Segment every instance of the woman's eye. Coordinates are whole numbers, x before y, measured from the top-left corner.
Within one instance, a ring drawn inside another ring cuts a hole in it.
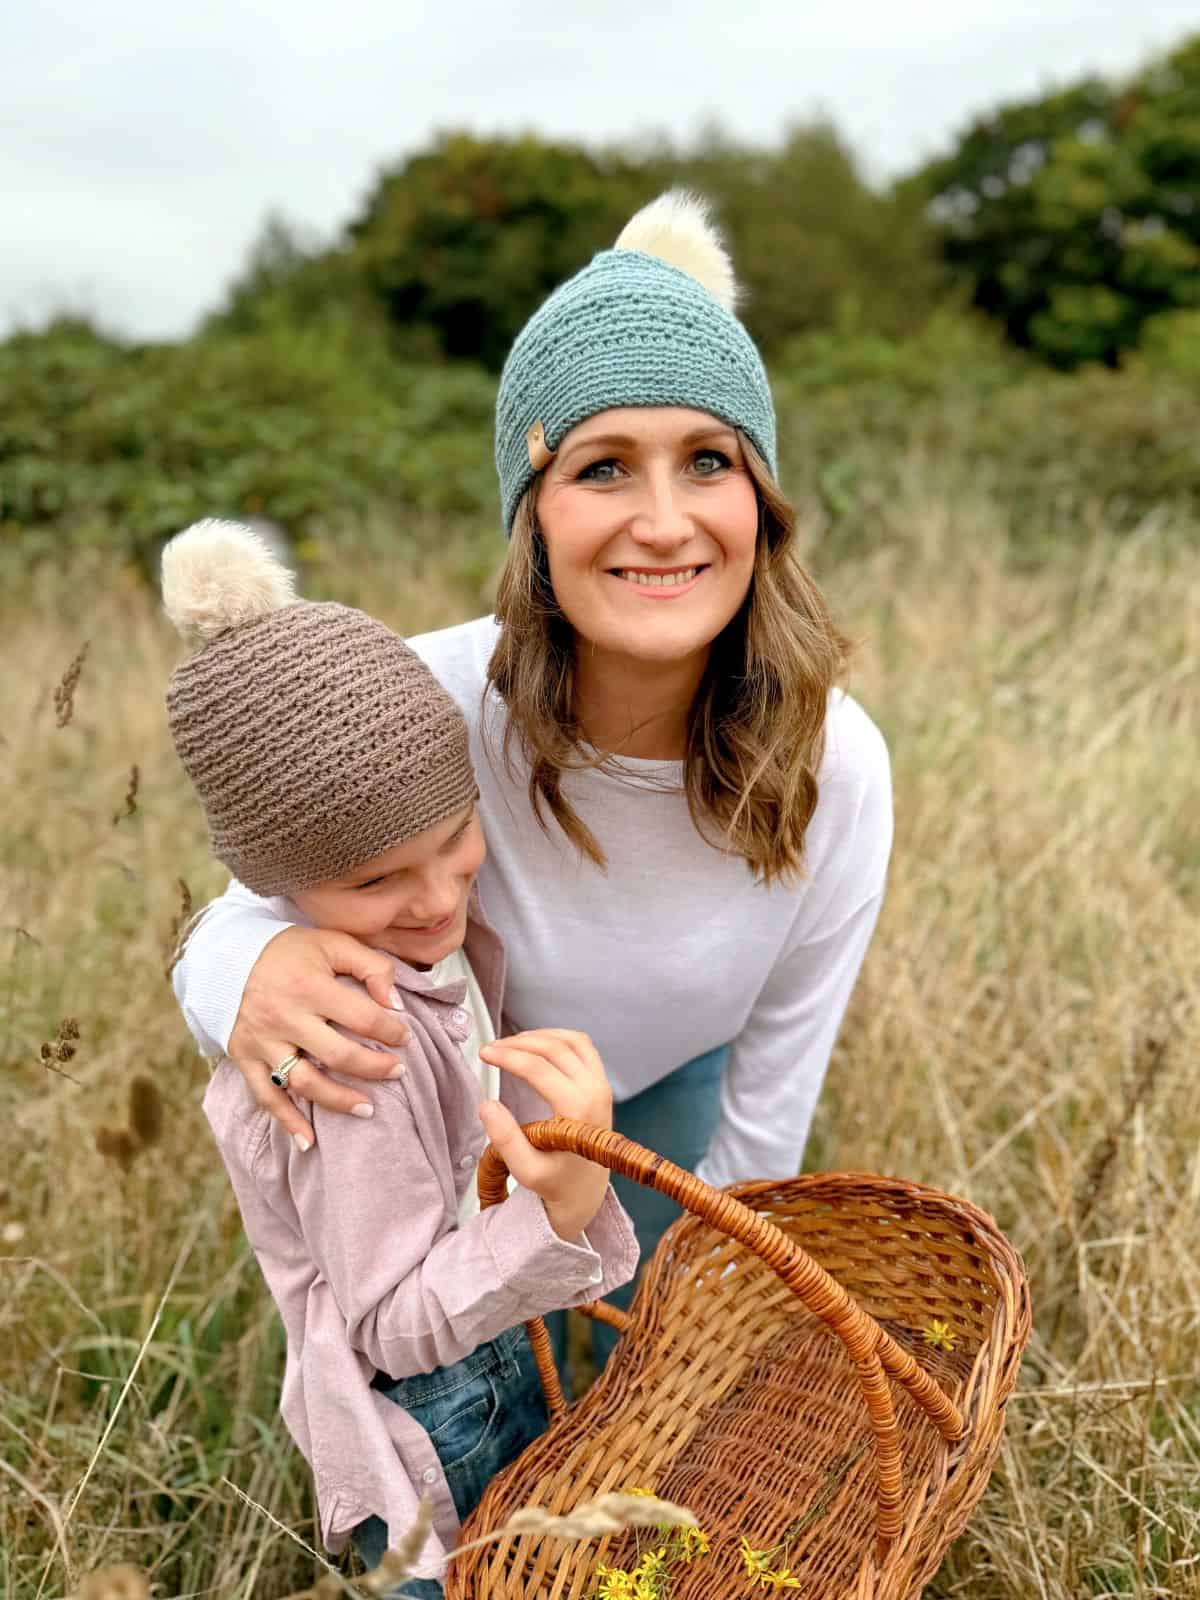
[[[608,458],[590,464],[580,472],[579,479],[601,482],[609,482],[614,481],[618,468],[618,464],[614,459]]]
[[[706,450],[698,452],[694,459],[693,464],[700,475],[707,476],[730,466],[731,462],[729,457],[717,450]]]

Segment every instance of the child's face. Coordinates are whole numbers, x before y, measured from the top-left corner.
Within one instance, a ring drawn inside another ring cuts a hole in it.
[[[430,966],[461,947],[465,936],[469,892],[487,850],[474,804],[341,876],[290,896],[303,914],[320,927],[346,932],[415,966]]]

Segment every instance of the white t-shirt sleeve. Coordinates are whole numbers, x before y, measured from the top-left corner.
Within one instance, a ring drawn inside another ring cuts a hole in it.
[[[767,977],[747,1019],[733,1041],[722,1079],[718,1126],[696,1174],[715,1187],[750,1179],[794,1176],[798,1169],[834,1044],[883,902],[893,831],[890,765],[884,740],[856,707],[852,729],[856,794],[839,815],[836,880],[803,903],[794,931]]]
[[[867,900],[831,935],[792,950],[776,964],[742,1032],[734,1039],[722,1079],[718,1127],[696,1176],[716,1187],[750,1179],[794,1176],[797,1171],[836,1036],[874,928],[883,895]]]
[[[263,949],[274,936],[291,925],[281,914],[278,903],[258,896],[234,879],[223,894],[206,908],[187,937],[184,952],[172,971],[172,985],[187,1025],[203,1054],[212,1057],[224,1055],[239,1012],[246,982]]]

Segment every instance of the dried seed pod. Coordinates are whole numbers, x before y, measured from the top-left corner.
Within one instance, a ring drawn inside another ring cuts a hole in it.
[[[95,1130],[95,1144],[98,1151],[108,1159],[112,1160],[126,1173],[130,1172],[139,1147],[128,1130],[111,1128],[103,1126]]]
[[[137,799],[140,778],[139,767],[135,764],[131,766],[123,808],[114,814],[112,820],[114,827],[125,817],[135,815],[137,809]]]
[[[161,1136],[164,1118],[162,1097],[157,1085],[152,1079],[139,1075],[131,1080],[129,1092],[129,1118],[131,1131],[142,1148],[156,1144]]]
[[[74,711],[74,695],[81,673],[83,664],[89,648],[89,641],[85,641],[77,654],[69,664],[53,694],[57,727],[62,728],[70,724]]]

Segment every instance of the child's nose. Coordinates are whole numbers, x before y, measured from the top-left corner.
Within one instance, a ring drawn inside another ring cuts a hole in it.
[[[458,896],[456,887],[450,880],[437,880],[421,886],[410,901],[413,919],[429,925],[443,920],[457,908]]]

